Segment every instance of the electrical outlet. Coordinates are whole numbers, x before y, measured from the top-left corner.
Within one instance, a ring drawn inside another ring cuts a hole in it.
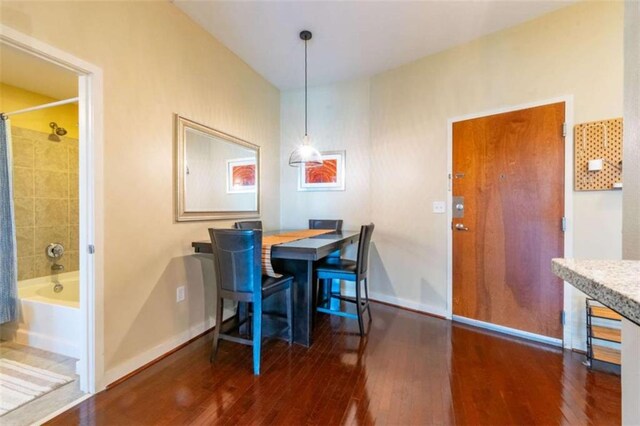
[[[446,211],[446,203],[443,201],[434,201],[432,204],[432,212],[435,213],[439,214],[447,212]]]
[[[176,295],[176,302],[180,302],[184,300],[185,298],[185,288],[184,286],[180,286],[177,288]]]

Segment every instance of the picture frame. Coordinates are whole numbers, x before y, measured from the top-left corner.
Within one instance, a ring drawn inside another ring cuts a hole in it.
[[[255,158],[240,158],[238,159],[231,159],[226,161],[227,165],[227,171],[226,175],[227,185],[227,193],[231,194],[238,193],[247,193],[256,192],[257,184],[257,164]]]
[[[327,151],[321,153],[323,164],[322,166],[310,167],[303,165],[299,167],[298,178],[298,191],[344,191],[345,187],[346,151]]]

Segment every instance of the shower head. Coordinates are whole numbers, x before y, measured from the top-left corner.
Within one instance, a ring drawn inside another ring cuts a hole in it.
[[[63,128],[58,126],[56,122],[50,122],[49,126],[52,130],[51,133],[48,138],[49,140],[57,142],[60,142],[61,140],[59,136],[63,136],[67,134],[67,130]]]

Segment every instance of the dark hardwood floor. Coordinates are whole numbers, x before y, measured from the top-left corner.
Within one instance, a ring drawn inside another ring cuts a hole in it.
[[[613,374],[586,370],[582,355],[508,337],[379,304],[372,304],[374,318],[368,338],[357,337],[357,322],[319,314],[315,332],[315,344],[310,349],[271,340],[264,344],[262,376],[252,376],[251,348],[227,342],[222,342],[216,365],[209,364],[211,333],[199,339],[128,380],[83,402],[49,422],[55,425],[84,424],[132,425],[161,424],[270,424],[274,425],[391,424],[397,425],[440,424],[496,425],[517,424],[620,424],[620,377]]]

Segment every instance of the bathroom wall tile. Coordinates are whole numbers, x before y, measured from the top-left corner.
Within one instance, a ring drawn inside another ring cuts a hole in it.
[[[69,229],[69,250],[75,251],[79,250],[79,231],[78,226],[70,226]]]
[[[79,223],[79,204],[78,199],[73,199],[69,200],[69,223],[72,225],[78,225]]]
[[[13,189],[14,197],[17,198],[34,197],[34,174],[33,169],[26,168],[22,167],[13,167]]]
[[[66,251],[75,250],[69,243],[69,228],[66,226],[51,226],[49,227],[36,227],[35,230],[35,239],[34,237],[36,254],[37,255],[45,252],[45,248],[51,243],[58,243],[62,244]]]
[[[29,257],[18,257],[18,280],[20,281],[33,278],[35,277],[35,273],[34,269],[35,263],[35,259],[34,255]]]
[[[34,168],[34,145],[32,141],[28,139],[19,137],[21,138],[12,138],[12,158],[14,167],[19,167]]]
[[[43,199],[35,199],[35,222],[36,226],[53,226],[68,225],[69,221],[69,200]]]
[[[65,271],[69,272],[71,271],[75,271],[79,270],[79,254],[76,250],[76,252],[71,252],[66,255],[65,256],[60,263],[62,263],[65,267]],[[66,262],[65,264],[65,260],[66,258]]]
[[[68,147],[62,143],[54,142],[46,140],[47,141],[39,141],[35,142],[35,169],[47,170],[66,171],[68,170]]]
[[[34,227],[16,227],[17,253],[18,257],[24,257],[31,256],[35,255],[34,248]]]
[[[34,198],[14,198],[14,211],[15,217],[16,227],[31,226],[35,226],[34,213]]]
[[[34,268],[34,277],[42,277],[51,275],[51,269],[52,263],[44,253],[35,257]],[[59,263],[64,264],[62,261]],[[63,259],[64,261],[64,256]]]
[[[20,137],[27,138],[32,138],[34,134],[34,131],[24,128],[12,126],[11,128],[11,132],[12,138]],[[36,132],[39,133],[41,132]]]
[[[74,199],[80,198],[79,197],[78,193],[79,191],[79,178],[78,174],[74,173],[70,173],[68,176],[69,194],[69,198]]]
[[[76,141],[71,143],[68,149],[69,157],[69,171],[77,173],[79,169],[79,161],[78,152],[79,154],[77,140],[73,140],[71,141]]]
[[[68,174],[64,172],[44,170],[36,170],[34,178],[36,183],[35,188],[35,198],[52,198],[61,199],[69,197],[68,180]]]

